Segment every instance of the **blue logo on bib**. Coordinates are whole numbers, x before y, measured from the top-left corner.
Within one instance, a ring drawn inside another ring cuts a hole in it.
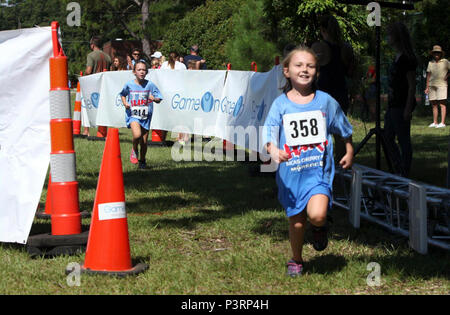
[[[206,92],[203,96],[201,100],[201,106],[204,112],[210,112],[213,106],[214,100],[213,96],[211,92]]]
[[[96,108],[98,108],[99,98],[100,94],[96,92],[91,94],[91,99],[92,105]]]

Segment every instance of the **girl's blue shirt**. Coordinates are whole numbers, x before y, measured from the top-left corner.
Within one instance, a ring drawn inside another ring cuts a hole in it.
[[[149,96],[152,95],[156,98],[164,99],[158,88],[155,84],[148,80],[144,80],[143,85],[137,84],[134,79],[127,82],[124,87],[120,94],[122,96],[127,97],[128,104],[135,105],[141,104],[141,106],[148,106],[148,115],[146,119],[138,119],[134,117],[131,117],[131,110],[129,109],[126,110],[126,119],[127,127],[130,128],[130,123],[133,121],[137,121],[145,129],[149,130],[150,128],[151,117],[153,112],[153,102],[149,101]]]
[[[278,199],[286,211],[288,217],[295,215],[303,211],[312,195],[319,193],[328,195],[331,207],[332,199],[332,184],[335,170],[333,154],[333,144],[332,133],[348,139],[352,134],[352,127],[336,100],[323,91],[317,90],[312,101],[306,104],[297,104],[288,99],[285,92],[275,99],[270,109],[264,124],[263,145],[271,142],[279,148],[291,154],[290,160],[279,164],[276,179],[278,187]],[[284,114],[298,113],[321,110],[326,122],[326,142],[307,146],[290,147],[286,145],[286,138],[283,126],[283,118]]]

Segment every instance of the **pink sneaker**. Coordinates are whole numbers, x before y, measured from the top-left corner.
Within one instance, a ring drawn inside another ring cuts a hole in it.
[[[133,150],[133,147],[130,154],[130,162],[134,164],[138,164],[138,160],[137,155],[138,153]]]

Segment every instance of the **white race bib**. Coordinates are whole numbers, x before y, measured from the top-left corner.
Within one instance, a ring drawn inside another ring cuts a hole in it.
[[[315,111],[312,111],[288,114],[283,115],[283,124],[285,135],[286,143],[289,146],[306,145],[325,142],[326,140],[326,122],[325,118],[320,110]]]
[[[133,117],[139,119],[147,119],[148,115],[148,106],[146,105],[144,106],[131,106],[131,117]]]

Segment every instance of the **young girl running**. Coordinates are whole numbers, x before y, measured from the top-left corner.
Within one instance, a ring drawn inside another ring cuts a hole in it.
[[[326,93],[316,89],[316,83],[318,75],[318,58],[310,48],[300,46],[290,52],[283,62],[283,73],[287,80],[284,92],[273,103],[264,124],[265,130],[263,142],[272,159],[279,164],[276,179],[278,187],[278,199],[284,208],[289,219],[289,236],[293,257],[287,264],[287,272],[289,276],[300,276],[303,270],[303,262],[302,253],[307,216],[312,226],[313,238],[313,247],[319,251],[324,250],[328,243],[326,220],[327,216],[327,211],[332,202],[332,184],[335,171],[334,167],[332,134],[337,134],[344,138],[346,150],[345,156],[338,162],[345,170],[353,164],[352,127],[336,100]]]
[[[130,163],[137,164],[140,169],[146,169],[146,162],[145,158],[147,150],[147,143],[150,125],[153,109],[153,102],[160,103],[163,98],[158,88],[150,81],[145,79],[148,72],[147,64],[142,61],[136,61],[133,72],[137,78],[126,83],[121,93],[121,98],[126,110],[126,123],[128,128],[132,128],[133,144],[130,156]],[[140,157],[138,153],[138,147],[139,143],[141,148]]]

